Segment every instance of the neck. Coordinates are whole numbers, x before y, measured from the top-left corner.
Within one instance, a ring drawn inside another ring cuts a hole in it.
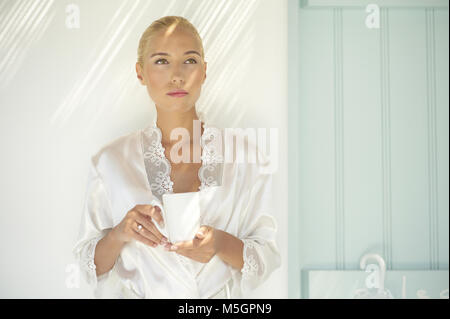
[[[181,138],[184,138],[183,144],[188,142],[192,145],[194,138],[198,138],[202,135],[198,136],[197,135],[200,130],[200,134],[203,134],[203,129],[201,124],[200,129],[194,126],[194,120],[200,121],[193,106],[189,111],[185,112],[173,111],[168,111],[162,110],[156,106],[157,115],[157,119],[156,126],[161,130],[162,136],[162,141],[161,141],[163,145],[171,146],[176,143],[178,143]],[[189,134],[189,140],[187,140],[187,137],[176,135],[176,140],[170,140],[171,131],[178,128],[183,128],[187,130]],[[199,126],[200,122],[196,122],[196,125]],[[193,134],[195,130],[196,135]]]

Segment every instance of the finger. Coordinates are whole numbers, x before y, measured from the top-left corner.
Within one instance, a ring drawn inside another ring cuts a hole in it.
[[[152,247],[156,247],[157,245],[157,243],[145,237],[140,234],[135,230],[133,230],[135,231],[131,234],[132,238],[145,244]]]
[[[200,239],[204,239],[205,238],[208,231],[208,227],[206,226],[201,226],[197,232],[196,235],[196,237]]]
[[[161,227],[164,227],[164,222],[161,211],[160,207],[156,206],[153,206],[153,209],[149,212],[153,215],[151,217],[156,220]]]
[[[165,241],[168,241],[166,237],[160,233],[158,229],[155,226],[152,221],[145,217],[147,216],[144,215],[139,213],[135,216],[135,220],[139,223],[144,226],[144,228],[153,233],[155,237],[156,236],[158,243],[161,242],[162,239],[165,239]]]
[[[184,249],[192,249],[193,247],[193,240],[188,240],[190,241],[186,241],[178,242],[174,244],[170,247],[170,250],[173,251],[177,250],[178,251]]]
[[[198,239],[204,239],[205,237],[206,236],[202,233],[197,233],[195,237]]]
[[[158,206],[146,205],[136,205],[136,210],[143,214],[151,217],[151,218],[156,220],[161,227],[164,227],[164,223],[161,212],[160,208]]]
[[[156,243],[157,244],[161,244],[161,240],[157,238],[154,234],[145,228],[141,228],[141,229],[138,233],[148,239]]]

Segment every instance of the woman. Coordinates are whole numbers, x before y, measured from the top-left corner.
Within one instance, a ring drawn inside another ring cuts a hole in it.
[[[92,157],[89,181],[79,236],[73,252],[80,263],[82,272],[98,298],[239,298],[262,283],[280,264],[280,257],[276,243],[276,221],[270,214],[271,175],[261,173],[261,164],[236,162],[236,153],[243,150],[247,156],[256,155],[262,156],[251,141],[245,140],[244,146],[232,145],[232,161],[224,161],[224,149],[230,145],[222,129],[207,125],[202,115],[196,111],[195,105],[206,77],[206,65],[202,41],[195,27],[187,19],[177,16],[166,16],[152,23],[140,38],[136,67],[137,77],[147,90],[156,107],[157,119],[147,128],[121,137],[106,145]],[[200,218],[183,209],[174,213],[168,211],[165,202],[178,195],[197,196]],[[171,216],[171,230],[177,227],[182,231],[199,221],[200,227],[194,236],[178,242],[171,242],[164,216]],[[170,134],[174,132],[188,133],[181,142],[172,140]],[[182,162],[173,158],[181,146],[184,155]]]

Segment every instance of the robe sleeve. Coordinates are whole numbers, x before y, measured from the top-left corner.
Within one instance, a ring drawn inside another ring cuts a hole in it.
[[[77,241],[72,252],[79,265],[81,274],[89,285],[95,290],[100,282],[104,282],[109,276],[114,269],[114,267],[108,272],[97,277],[96,272],[96,266],[94,262],[95,249],[98,242],[101,239],[112,229],[113,225],[111,206],[103,181],[97,170],[93,160],[91,160],[87,186]]]
[[[265,281],[274,270],[280,266],[281,262],[281,257],[276,242],[277,224],[275,218],[270,214],[273,208],[272,201],[272,175],[253,170],[252,175],[257,177],[251,179],[251,186],[246,197],[247,202],[241,214],[239,232],[238,237],[244,242],[243,255],[244,265],[237,277],[240,282],[241,293],[245,294],[253,290]]]

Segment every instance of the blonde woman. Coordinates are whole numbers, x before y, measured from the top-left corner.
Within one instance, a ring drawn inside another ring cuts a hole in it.
[[[137,78],[146,89],[156,108],[156,119],[146,128],[118,138],[101,148],[92,158],[85,203],[78,239],[73,250],[86,280],[92,287],[96,298],[240,298],[263,282],[280,264],[280,257],[276,242],[276,221],[271,215],[271,175],[263,173],[259,164],[235,160],[237,152],[244,151],[247,159],[255,155],[263,156],[247,138],[241,148],[233,143],[232,161],[225,161],[224,152],[228,139],[224,137],[224,130],[209,125],[195,107],[205,80],[207,65],[205,61],[202,41],[196,29],[187,19],[177,16],[167,16],[153,22],[145,31],[140,40],[136,66]],[[200,216],[190,215],[188,208],[170,212],[171,225],[162,217],[169,213],[163,202],[178,195],[196,195]],[[168,226],[184,231],[192,222],[199,222],[199,228],[192,237],[182,241],[170,242]],[[170,138],[174,130],[188,133],[181,142]],[[175,149],[185,153],[182,161],[174,159]]]

